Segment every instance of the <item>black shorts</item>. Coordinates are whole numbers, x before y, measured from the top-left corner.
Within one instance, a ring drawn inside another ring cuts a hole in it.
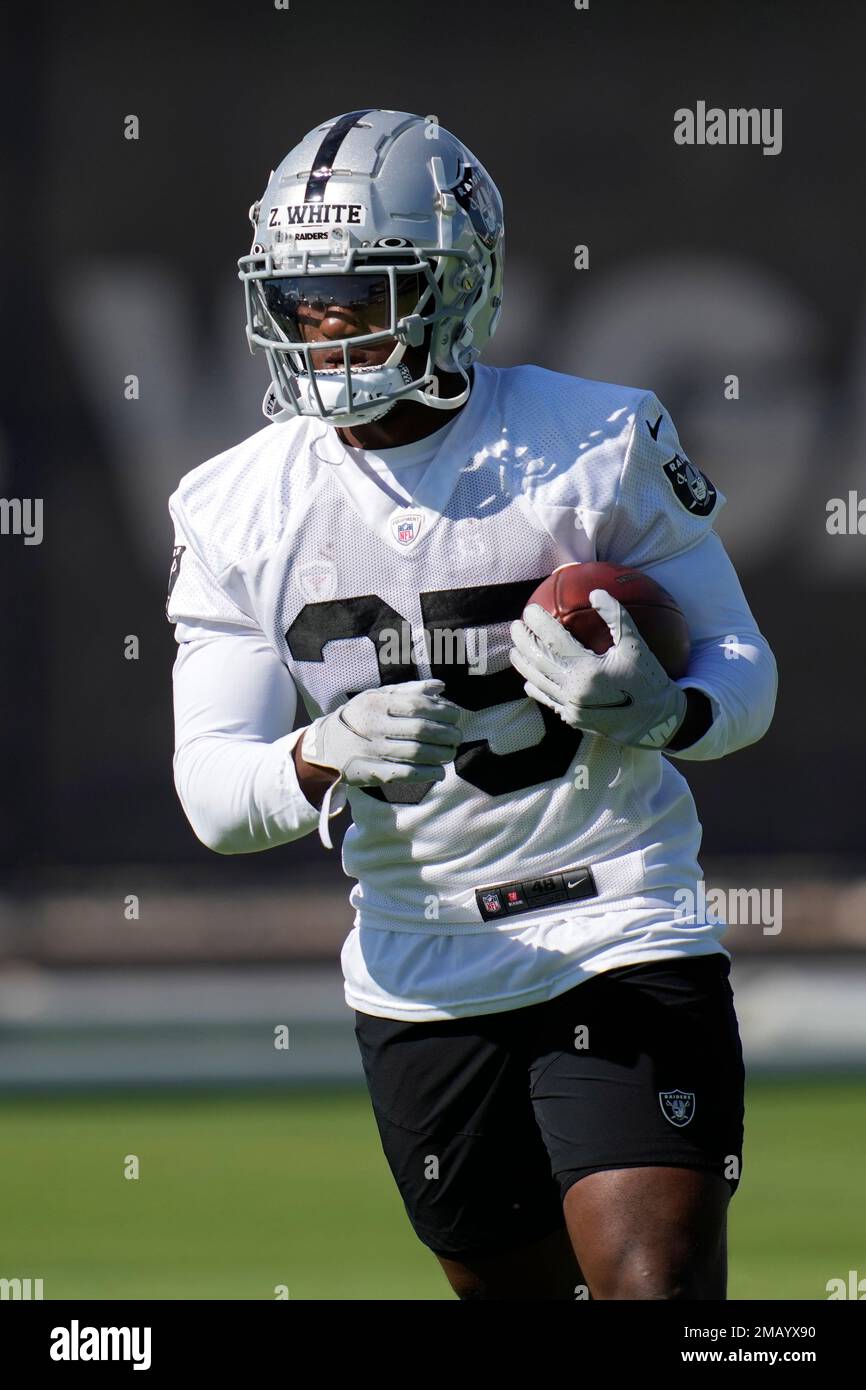
[[[416,1234],[434,1253],[454,1257],[515,1249],[563,1226],[562,1201],[571,1184],[593,1171],[651,1165],[684,1166],[718,1173],[736,1190],[742,1165],[744,1069],[727,956],[716,953],[610,969],[546,1002],[508,1011],[453,1020],[411,1023],[356,1013],[355,1032],[384,1151]]]

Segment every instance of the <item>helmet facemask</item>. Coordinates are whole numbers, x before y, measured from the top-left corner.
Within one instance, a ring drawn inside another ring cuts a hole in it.
[[[272,252],[261,252],[241,259],[247,306],[247,335],[251,347],[265,349],[276,398],[284,410],[320,418],[335,426],[350,426],[380,419],[400,400],[411,399],[439,408],[454,409],[468,397],[469,381],[462,364],[455,359],[451,368],[464,378],[465,389],[458,397],[440,398],[435,370],[436,344],[442,342],[442,329],[462,322],[467,308],[445,303],[440,282],[450,264],[470,260],[465,252],[450,250],[396,252],[389,247],[351,249],[340,266],[311,265],[306,253],[300,266],[275,266]],[[416,377],[405,359],[408,348],[425,348],[426,361]],[[392,344],[392,351],[381,361],[382,344]],[[356,331],[340,334],[341,321]],[[478,275],[466,277],[474,289]]]

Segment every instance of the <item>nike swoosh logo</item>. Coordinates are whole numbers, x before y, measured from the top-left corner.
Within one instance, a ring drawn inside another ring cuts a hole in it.
[[[597,703],[591,704],[583,702],[579,708],[587,710],[602,709],[621,708],[630,706],[634,703],[632,697],[622,690],[623,699],[615,702]]]
[[[664,417],[661,414],[656,421],[654,426],[650,425],[648,419],[646,422],[649,432],[654,441],[657,441],[659,428]]]
[[[587,876],[585,875],[579,879],[567,882],[567,888],[570,889],[583,884],[587,881]]]

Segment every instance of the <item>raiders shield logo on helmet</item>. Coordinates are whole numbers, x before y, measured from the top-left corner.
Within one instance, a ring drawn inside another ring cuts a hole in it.
[[[716,490],[710,480],[684,456],[677,454],[664,465],[664,471],[678,500],[684,508],[694,514],[704,516],[709,514],[715,505],[717,498]]]
[[[683,1127],[689,1123],[695,1114],[695,1097],[694,1093],[677,1090],[658,1093],[662,1111],[668,1121],[676,1127]]]
[[[453,190],[456,200],[468,215],[479,238],[486,247],[493,248],[500,234],[502,221],[500,199],[495,187],[482,170],[472,165],[467,165],[462,169],[460,178]]]

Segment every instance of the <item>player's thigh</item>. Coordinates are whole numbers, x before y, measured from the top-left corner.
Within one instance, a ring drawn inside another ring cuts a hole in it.
[[[727,1294],[726,1216],[731,1193],[727,1182],[704,1169],[652,1166],[596,1171],[574,1182],[565,1195],[564,1208],[571,1241],[594,1299],[724,1300]]]
[[[528,1060],[520,1042],[520,1022],[501,1015],[439,1022],[410,1024],[356,1013],[355,1031],[383,1150],[417,1237],[442,1259],[473,1266],[480,1281],[502,1258],[526,1266],[528,1247],[565,1228],[561,1198],[538,1127],[529,1094]]]
[[[687,1257],[693,1270],[718,1270],[727,1201],[739,1182],[742,1160],[744,1071],[727,957],[719,955],[654,962],[607,972],[557,998],[539,1019],[534,1040],[532,1095],[534,1107],[566,1208],[573,1237],[583,1238],[575,1249],[595,1298],[585,1243],[597,1237],[616,1252],[628,1245],[646,1262],[648,1241],[656,1250],[660,1269]],[[661,1189],[658,1198],[670,1219],[652,1226],[642,1205],[654,1184]],[[671,1170],[673,1177],[594,1178],[589,1186],[589,1175],[622,1170]],[[605,1200],[589,1203],[597,1192],[607,1192],[615,1210]]]

